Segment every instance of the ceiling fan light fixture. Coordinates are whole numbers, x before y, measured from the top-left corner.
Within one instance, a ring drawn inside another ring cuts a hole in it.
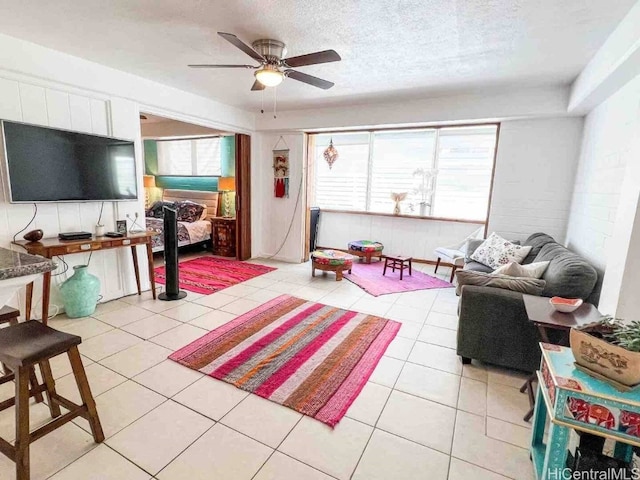
[[[265,65],[264,67],[256,71],[255,74],[256,79],[263,85],[267,87],[274,87],[282,83],[285,75],[274,66],[269,65]]]

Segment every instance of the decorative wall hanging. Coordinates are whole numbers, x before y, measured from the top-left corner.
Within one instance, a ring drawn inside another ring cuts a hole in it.
[[[330,140],[330,144],[325,150],[323,154],[324,158],[328,164],[331,170],[332,166],[339,156],[337,149],[333,146],[332,137]]]
[[[289,148],[281,135],[273,150],[274,189],[274,196],[277,198],[289,198]],[[277,149],[278,145],[282,141],[285,145],[287,149]]]

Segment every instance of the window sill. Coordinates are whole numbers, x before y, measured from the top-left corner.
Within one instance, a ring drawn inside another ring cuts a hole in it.
[[[471,220],[447,218],[439,217],[423,216],[407,215],[399,214],[370,212],[345,210],[323,209],[321,207],[321,212],[340,213],[360,215],[380,216],[387,217],[395,217],[407,219],[425,220],[449,222],[453,222],[470,224],[485,225],[487,221],[477,220]]]

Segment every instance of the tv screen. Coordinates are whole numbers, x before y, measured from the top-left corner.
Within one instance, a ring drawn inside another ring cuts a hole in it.
[[[25,124],[3,121],[4,144],[11,198],[11,202],[105,201],[128,200],[137,199],[136,167],[133,142],[111,138],[73,132]]]

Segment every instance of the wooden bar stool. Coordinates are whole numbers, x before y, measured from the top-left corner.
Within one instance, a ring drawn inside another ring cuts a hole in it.
[[[15,379],[15,397],[0,403],[0,411],[16,404],[16,438],[14,446],[0,437],[0,452],[16,463],[16,480],[29,480],[30,474],[29,448],[31,443],[35,441],[79,416],[88,420],[95,442],[100,444],[105,438],[77,346],[82,342],[80,337],[55,330],[35,320],[32,320],[0,329],[0,361],[13,372],[0,379],[1,384]],[[83,404],[78,405],[56,393],[55,384],[51,370],[49,359],[66,352],[69,358]],[[43,391],[46,395],[53,420],[32,432],[29,427],[29,398]],[[40,367],[45,382],[29,389],[30,373],[37,363]],[[69,411],[64,414],[60,411],[61,406]]]
[[[16,309],[9,306],[3,306],[0,310],[0,325],[8,323],[11,325],[15,325],[18,323],[18,319],[20,315],[20,311]],[[35,369],[32,367],[29,372],[30,382],[33,388],[34,388],[38,385],[37,378],[35,373]],[[35,398],[38,403],[43,402],[43,397],[41,392],[36,392]],[[8,370],[6,366],[0,363],[4,374],[11,374],[10,370]]]

